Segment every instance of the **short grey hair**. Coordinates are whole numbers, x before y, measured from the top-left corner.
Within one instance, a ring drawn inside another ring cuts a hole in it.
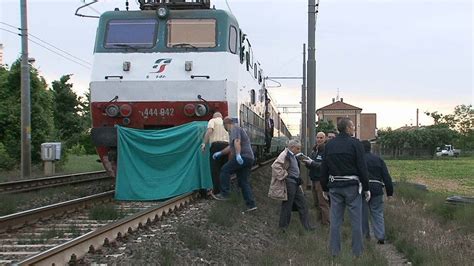
[[[288,148],[295,147],[301,147],[301,142],[297,139],[291,139],[293,140],[289,140],[287,146]]]

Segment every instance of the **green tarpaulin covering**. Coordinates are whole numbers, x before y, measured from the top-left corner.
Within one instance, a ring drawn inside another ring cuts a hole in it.
[[[156,200],[168,198],[203,188],[212,188],[212,182],[209,163],[209,148],[203,154],[199,148],[208,122],[193,122],[184,125],[162,130],[139,130],[117,126],[118,136],[118,163],[115,196],[117,200]]]

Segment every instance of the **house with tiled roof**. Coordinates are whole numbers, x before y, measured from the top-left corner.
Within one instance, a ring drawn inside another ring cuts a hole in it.
[[[328,122],[331,121],[335,126],[339,120],[345,117],[350,118],[353,122],[355,126],[355,137],[362,140],[368,140],[376,138],[376,113],[362,113],[362,108],[349,104],[343,101],[343,97],[339,100],[333,99],[332,103],[323,107],[317,109],[316,113],[318,117],[318,121],[324,121]]]

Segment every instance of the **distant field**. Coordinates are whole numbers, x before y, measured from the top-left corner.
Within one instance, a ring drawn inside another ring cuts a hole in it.
[[[469,157],[465,158],[452,158],[444,159],[422,160],[385,160],[393,179],[398,181],[403,180],[410,182],[415,182],[427,185],[430,190],[441,192],[453,192],[468,195],[474,195],[474,157]]]

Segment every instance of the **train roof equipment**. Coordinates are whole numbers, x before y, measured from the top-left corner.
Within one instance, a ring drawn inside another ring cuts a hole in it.
[[[198,9],[210,9],[210,0],[194,0],[190,1],[182,0],[138,0],[141,10],[158,10],[161,8],[166,8],[172,10],[177,10]]]

